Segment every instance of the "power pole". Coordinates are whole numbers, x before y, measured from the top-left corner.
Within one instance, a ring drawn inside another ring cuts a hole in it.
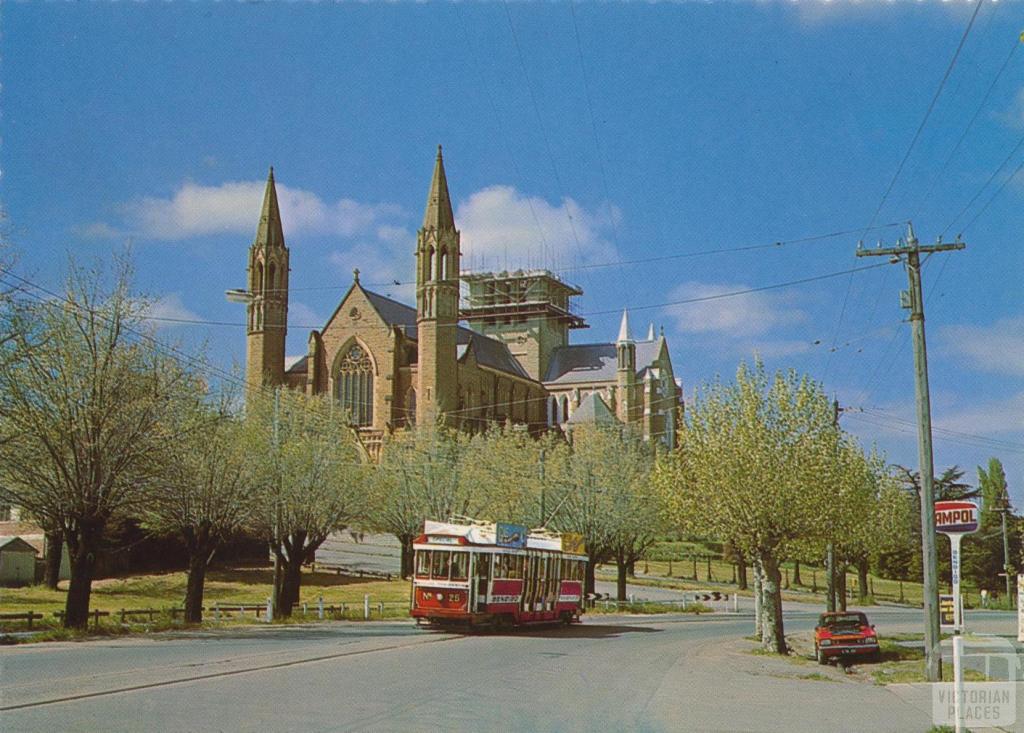
[[[941,655],[938,610],[934,512],[934,474],[931,425],[921,270],[921,254],[964,249],[966,245],[962,242],[942,243],[941,239],[932,245],[921,246],[914,233],[912,225],[909,221],[906,239],[898,241],[895,247],[879,247],[868,249],[858,246],[856,256],[887,256],[893,264],[904,262],[907,270],[909,289],[900,293],[901,307],[910,310],[914,355],[916,404],[918,421],[919,470],[921,477],[921,521],[924,586],[923,591],[926,673],[927,681],[936,682],[941,680]]]

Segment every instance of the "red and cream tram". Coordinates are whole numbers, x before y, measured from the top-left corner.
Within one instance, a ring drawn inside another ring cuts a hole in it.
[[[578,621],[583,611],[583,590],[586,558],[581,539],[576,535],[561,535],[542,530],[529,531],[522,525],[476,522],[460,524],[427,520],[421,535],[414,542],[414,577],[412,583],[411,616],[437,624],[527,624]]]

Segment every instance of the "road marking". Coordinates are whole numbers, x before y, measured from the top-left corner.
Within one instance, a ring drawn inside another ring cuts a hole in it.
[[[0,711],[10,711],[92,698],[173,685],[289,667],[332,660],[340,658],[421,646],[428,644],[452,641],[469,637],[455,635],[450,637],[426,639],[405,644],[397,644],[369,649],[349,651],[247,668],[154,682],[112,689],[78,694],[43,700],[4,706],[0,706]]]

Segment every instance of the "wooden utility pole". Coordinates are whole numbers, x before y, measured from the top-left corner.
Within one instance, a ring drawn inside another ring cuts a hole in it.
[[[909,310],[913,341],[915,377],[915,390],[918,425],[919,470],[921,477],[921,530],[922,534],[924,626],[927,680],[933,682],[941,681],[941,656],[938,609],[934,512],[934,474],[928,378],[921,271],[921,254],[964,249],[966,245],[962,242],[942,243],[941,239],[932,245],[921,246],[914,233],[912,224],[908,222],[906,240],[899,240],[896,247],[879,247],[868,249],[858,246],[857,256],[887,256],[893,264],[904,262],[907,270],[909,289],[900,293],[901,306]]]

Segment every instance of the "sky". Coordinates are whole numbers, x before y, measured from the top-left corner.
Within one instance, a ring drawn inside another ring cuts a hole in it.
[[[288,353],[302,354],[310,328],[321,328],[359,269],[368,288],[411,303],[415,241],[438,144],[442,144],[466,270],[548,267],[585,290],[576,306],[591,328],[573,333],[574,343],[612,341],[624,307],[639,335],[663,326],[685,394],[759,355],[769,370],[795,369],[817,380],[844,405],[842,425],[896,463],[917,467],[912,349],[899,291],[907,287],[903,266],[854,255],[858,242],[895,244],[910,219],[922,243],[962,236],[967,249],[929,257],[924,269],[936,470],[959,464],[973,484],[977,465],[1001,458],[1018,508],[1024,505],[1024,253],[1019,237],[1024,219],[1024,93],[1021,2],[801,2],[5,3],[0,12],[0,190],[4,235],[18,253],[17,273],[48,289],[59,288],[69,260],[105,263],[128,246],[158,338],[223,370],[244,363],[244,313],[222,293],[242,286],[268,168],[274,166],[291,263]]]

